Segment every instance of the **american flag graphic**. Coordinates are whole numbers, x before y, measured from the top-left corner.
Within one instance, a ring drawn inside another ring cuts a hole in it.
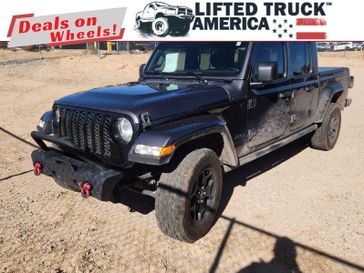
[[[326,20],[321,18],[298,18],[294,21],[286,19],[273,19],[272,23],[273,28],[272,31],[275,36],[276,34],[279,39],[286,39],[309,40],[326,40],[327,36],[325,29],[327,24]]]

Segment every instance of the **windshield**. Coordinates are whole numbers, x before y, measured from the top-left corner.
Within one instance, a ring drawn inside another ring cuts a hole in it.
[[[215,76],[233,76],[239,74],[242,68],[246,55],[248,43],[240,42],[217,42],[195,43],[163,43],[159,44],[146,67],[145,74],[153,75],[166,74],[181,75],[195,73],[200,75]]]

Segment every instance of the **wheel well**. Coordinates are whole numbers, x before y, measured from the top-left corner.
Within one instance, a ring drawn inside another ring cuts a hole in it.
[[[163,17],[164,15],[164,14],[160,12],[161,13],[157,13],[155,17],[156,18]]]
[[[175,169],[185,156],[195,150],[203,148],[207,148],[213,150],[219,158],[222,153],[224,146],[224,142],[222,137],[220,133],[216,133],[197,138],[187,142],[179,146],[174,153],[173,157],[170,163],[165,166],[169,171]]]

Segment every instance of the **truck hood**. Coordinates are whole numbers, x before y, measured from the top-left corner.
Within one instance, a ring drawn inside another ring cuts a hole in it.
[[[228,93],[221,85],[207,85],[192,83],[170,83],[166,82],[152,83],[140,82],[138,83],[131,83],[108,87],[98,88],[87,91],[74,94],[61,98],[54,103],[60,105],[125,114],[134,115],[134,119],[139,118],[142,113],[148,113],[152,122],[154,125],[171,120],[195,114],[202,113],[214,109],[222,108],[228,105],[230,100]]]

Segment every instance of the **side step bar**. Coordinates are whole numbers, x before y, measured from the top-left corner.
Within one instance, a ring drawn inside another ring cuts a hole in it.
[[[239,157],[239,162],[240,166],[241,166],[261,157],[284,146],[316,130],[318,126],[317,125],[313,125],[297,133],[270,145],[240,158]]]

